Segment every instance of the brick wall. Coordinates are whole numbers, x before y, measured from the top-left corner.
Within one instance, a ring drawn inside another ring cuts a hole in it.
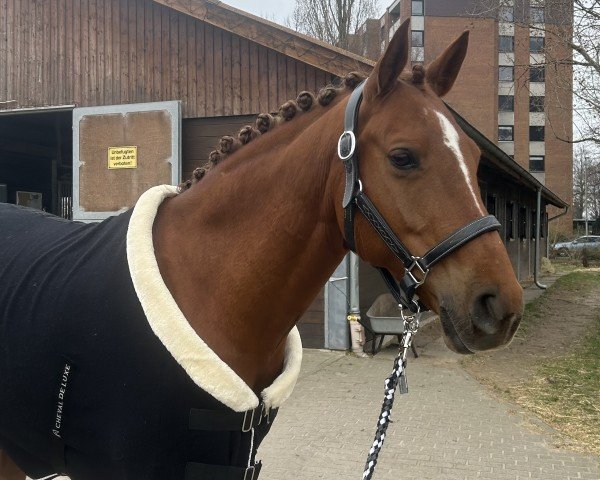
[[[479,130],[494,142],[498,142],[499,46],[499,23],[494,17],[476,17],[467,13],[474,12],[474,2],[470,0],[451,2],[444,0],[425,0],[425,64],[430,63],[459,35],[467,28],[471,33],[469,51],[458,79],[446,101]],[[545,185],[568,203],[572,203],[572,173],[573,147],[563,139],[572,139],[572,73],[570,67],[547,65],[545,87]],[[515,95],[514,128],[514,158],[524,169],[529,169],[530,152],[529,127],[530,123],[529,98],[531,93],[536,93],[529,81],[529,68],[531,61],[529,40],[530,31],[516,23],[514,27],[515,52],[514,90],[510,93]],[[396,20],[399,11],[400,17],[397,24],[410,16],[411,1],[401,1],[395,16],[386,11],[379,23],[385,30],[378,34],[387,45],[389,32]],[[546,50],[552,58],[570,58],[569,50],[556,44],[551,35],[546,35]],[[572,214],[568,213],[553,225],[565,233],[572,232]],[[528,11],[528,5],[521,0],[515,0],[515,19],[522,20]],[[547,21],[555,22],[557,18],[567,18],[570,6],[565,2],[566,14],[547,11]],[[550,217],[557,214],[558,210],[549,208]]]
[[[429,63],[445,50],[451,42],[466,30],[470,30],[470,47],[457,81],[445,100],[472,124],[490,139],[497,141],[497,75],[498,70],[497,37],[495,22],[490,19],[477,19],[454,17],[425,17],[425,64]]]

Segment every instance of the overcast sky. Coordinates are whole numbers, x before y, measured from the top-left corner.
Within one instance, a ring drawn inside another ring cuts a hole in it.
[[[290,16],[293,10],[295,4],[295,0],[226,0],[223,2],[237,8],[274,21],[282,24],[286,17]]]
[[[291,15],[295,4],[295,0],[224,0],[225,3],[237,8],[274,21],[278,23],[283,24],[286,18]],[[380,0],[379,2],[382,12],[385,7],[393,2],[393,0]]]

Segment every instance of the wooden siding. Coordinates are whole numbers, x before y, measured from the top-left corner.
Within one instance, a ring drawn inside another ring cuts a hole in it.
[[[0,0],[0,109],[74,104],[78,106],[90,106],[173,100],[182,100],[184,118],[254,114],[274,110],[303,90],[315,91],[333,79],[331,74],[231,33],[148,0]]]
[[[168,7],[214,26],[237,34],[258,44],[282,53],[304,63],[340,76],[352,71],[370,72],[374,66],[374,62],[361,56],[299,33],[280,25],[242,11],[230,6],[223,2],[217,2],[213,0],[154,0],[154,2]]]
[[[225,135],[230,135],[234,136],[243,126],[254,123],[256,116],[233,116],[231,117],[220,117],[187,119],[183,121],[182,150],[182,179],[190,178],[194,169],[204,164],[208,161],[208,154],[217,147],[219,139]]]
[[[308,348],[324,348],[325,337],[324,336],[324,292],[322,289],[319,294],[297,324],[302,339],[303,347]]]

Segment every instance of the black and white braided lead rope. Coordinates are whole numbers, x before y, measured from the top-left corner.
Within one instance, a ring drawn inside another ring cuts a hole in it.
[[[391,420],[391,411],[393,406],[395,395],[399,382],[404,380],[406,362],[406,358],[401,351],[394,361],[394,366],[391,375],[385,380],[384,399],[378,422],[374,441],[368,455],[363,476],[363,480],[371,480],[374,473],[377,462],[378,456],[385,440],[386,432]],[[407,389],[403,388],[400,393],[405,393]]]

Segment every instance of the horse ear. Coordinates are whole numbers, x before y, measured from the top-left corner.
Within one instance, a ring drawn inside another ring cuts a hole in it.
[[[436,59],[427,67],[426,74],[426,78],[427,82],[436,94],[441,97],[447,94],[451,89],[458,75],[467,52],[469,39],[469,31],[467,30],[459,37]]]
[[[410,27],[410,19],[406,19],[401,25],[391,40],[385,52],[375,66],[365,87],[365,96],[373,98],[378,96],[383,97],[392,90],[395,85],[400,74],[404,68],[408,60],[409,48],[408,35]]]

